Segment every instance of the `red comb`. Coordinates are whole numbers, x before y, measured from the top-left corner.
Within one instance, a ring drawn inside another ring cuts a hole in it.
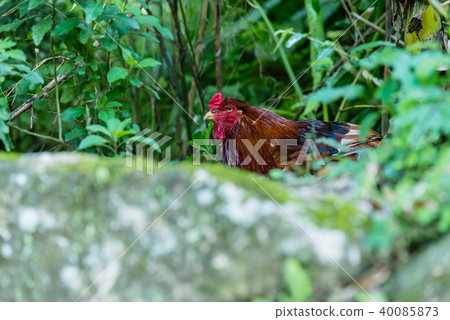
[[[208,107],[209,107],[211,111],[219,108],[221,104],[222,104],[224,100],[222,94],[220,93],[216,93],[211,99],[209,102]]]

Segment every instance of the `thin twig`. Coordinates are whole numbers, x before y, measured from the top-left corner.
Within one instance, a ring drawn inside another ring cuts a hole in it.
[[[351,12],[352,16],[358,19],[358,21],[360,21],[376,31],[384,35],[386,34],[385,30],[384,30],[375,24],[366,19],[359,15],[354,12]],[[392,38],[395,42],[400,44],[401,46],[405,46],[405,44],[402,40],[398,40],[395,36],[392,36]]]
[[[354,22],[350,12],[345,3],[344,0],[341,0],[341,2],[347,15],[348,15],[350,22],[353,26],[360,37],[362,42],[365,43],[365,41],[359,29],[355,23]],[[387,0],[389,1],[391,0]]]
[[[49,132],[47,136],[50,136],[52,133],[57,121],[57,117],[56,116],[53,122]],[[46,144],[45,143],[40,147],[42,148],[38,151],[41,152],[45,149]]]
[[[53,36],[51,36],[50,39],[50,49],[53,59],[54,68],[53,69],[55,84],[56,101],[56,105],[58,122],[58,136],[60,141],[63,141],[62,132],[61,110],[60,106],[59,97],[59,89],[58,82],[57,69],[56,62],[53,45],[54,45],[53,40]],[[56,16],[56,0],[53,0],[52,21],[52,26],[51,31],[53,32],[56,25],[55,14]]]
[[[362,108],[384,108],[384,106],[380,105],[379,106],[371,105],[354,105],[356,106],[349,107],[342,110],[342,112],[346,112],[353,109]]]
[[[346,57],[343,57],[335,63],[331,69],[331,71],[326,75],[329,77],[335,73],[346,60]],[[361,44],[362,39],[358,39],[358,41],[351,46],[347,51],[350,52],[360,44]],[[364,32],[363,37],[365,38],[369,36],[373,31],[374,30],[370,28]],[[377,25],[381,23],[385,18],[385,12],[375,23],[375,25]],[[320,85],[319,84],[318,89],[320,89],[325,83],[323,80]]]
[[[73,148],[68,144],[67,143],[56,138],[50,137],[51,136],[46,136],[33,132],[23,129],[17,126],[12,124],[13,123],[8,123],[8,124],[10,127],[15,129],[26,134],[51,141],[55,142],[64,146],[68,149],[68,150],[73,151]]]

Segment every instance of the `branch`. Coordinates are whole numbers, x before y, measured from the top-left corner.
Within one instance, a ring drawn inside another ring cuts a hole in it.
[[[55,79],[54,79],[49,83],[42,89],[43,93],[43,94],[39,95],[35,95],[13,111],[12,112],[10,116],[9,121],[12,121],[24,112],[31,108],[32,108],[34,100],[44,99],[48,99],[49,97],[49,92],[55,88],[56,84]],[[58,84],[62,84],[64,82],[69,78],[69,74],[74,71],[78,68],[78,65],[75,65],[73,69],[70,71],[63,74],[57,76],[57,80]]]
[[[184,53],[187,59],[188,65],[191,71],[198,93],[202,106],[203,112],[207,111],[204,103],[204,99],[202,90],[198,76],[198,71],[197,73],[196,67],[190,56],[182,35],[180,22],[179,22],[177,10],[175,5],[177,0],[173,1],[175,2],[170,1],[168,2],[171,9],[175,27],[177,35],[176,34],[180,48],[180,51]],[[187,97],[186,98],[186,102],[188,102]],[[188,32],[188,30],[185,31]]]
[[[198,31],[198,37],[196,45],[196,50],[194,55],[193,53],[194,59],[194,63],[196,67],[197,73],[199,73],[199,69],[200,59],[204,49],[204,38],[206,26],[207,17],[208,9],[208,4],[209,0],[203,0],[200,21],[200,25]],[[194,107],[194,103],[196,87],[195,81],[191,82],[191,87],[188,96],[189,109],[188,109],[190,113],[193,113]],[[186,33],[188,30],[186,23],[185,24]],[[191,46],[191,50],[193,50],[192,45]]]
[[[355,22],[353,21],[352,16],[344,1],[345,0],[341,0],[341,2],[345,11],[349,18],[350,22],[353,26],[360,37],[362,42],[365,43],[365,41],[362,34],[361,33]],[[391,0],[387,0],[389,1]]]
[[[55,142],[60,144],[66,147],[68,150],[73,151],[73,148],[65,142],[55,138],[49,136],[45,136],[37,133],[26,130],[12,124],[13,123],[8,123],[8,124],[10,127],[15,129],[26,134],[40,138]]]

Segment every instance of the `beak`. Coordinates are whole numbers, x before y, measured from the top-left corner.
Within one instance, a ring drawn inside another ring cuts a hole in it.
[[[211,120],[215,117],[214,116],[210,111],[206,113],[204,117],[204,120]]]

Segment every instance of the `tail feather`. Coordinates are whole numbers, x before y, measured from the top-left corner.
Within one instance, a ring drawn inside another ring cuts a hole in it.
[[[357,158],[357,153],[360,149],[365,148],[372,148],[376,147],[381,143],[382,137],[377,131],[370,130],[364,140],[361,140],[360,133],[360,127],[357,125],[349,124],[349,130],[342,138],[339,142],[343,145],[349,148],[350,150],[344,153],[339,153],[338,156],[351,156],[356,155]]]

